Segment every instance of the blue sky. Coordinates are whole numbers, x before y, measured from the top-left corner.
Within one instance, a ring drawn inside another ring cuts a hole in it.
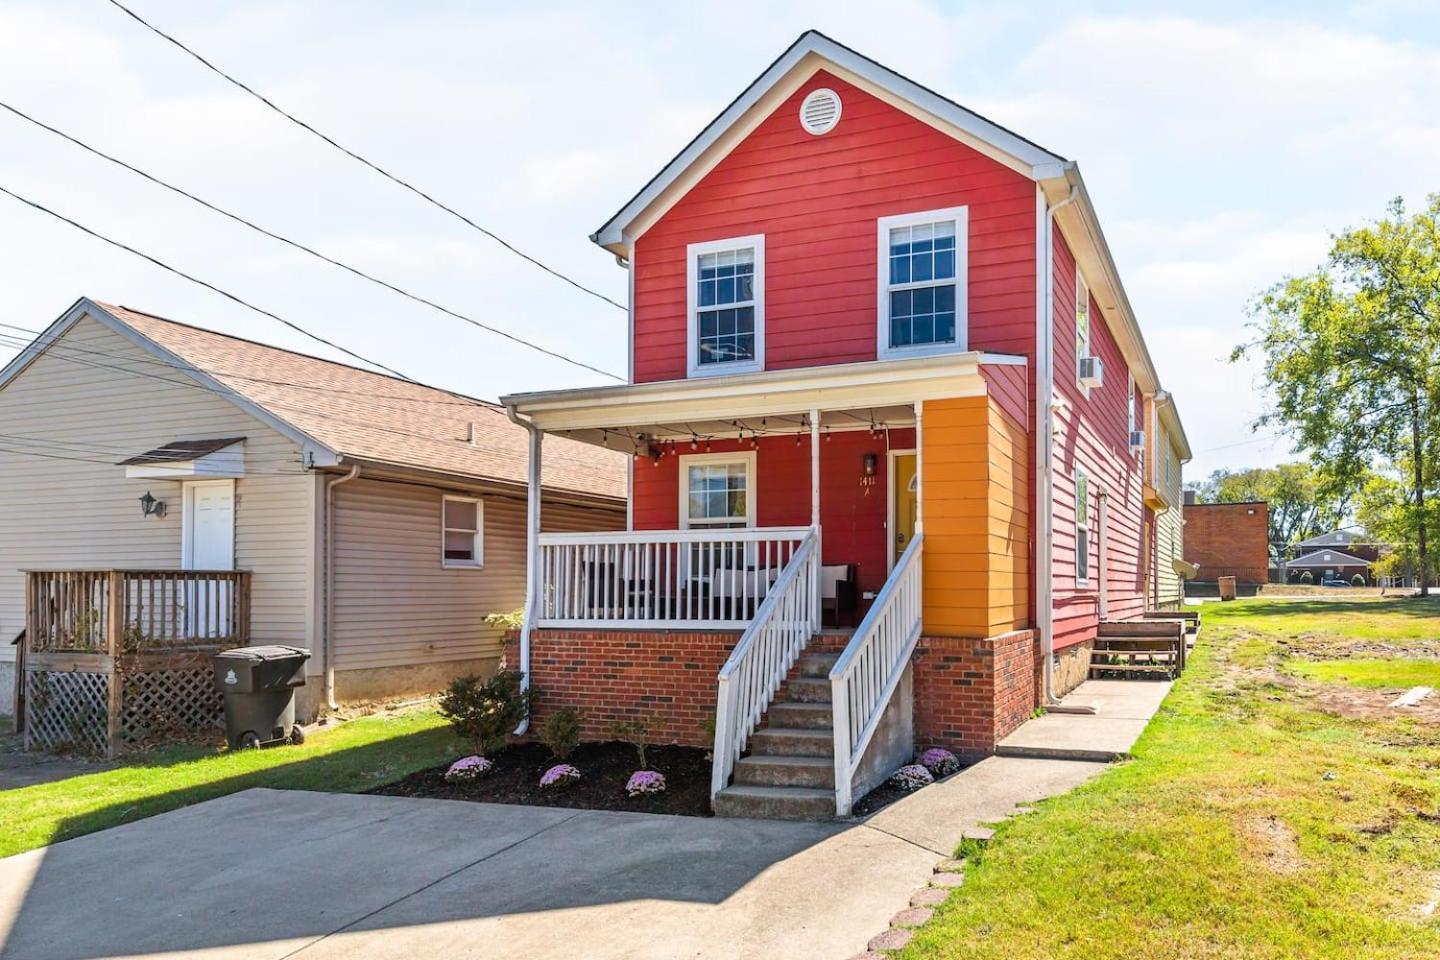
[[[623,301],[624,273],[586,237],[802,31],[813,26],[1080,163],[1162,377],[1176,396],[1197,456],[1186,475],[1285,459],[1287,444],[1253,437],[1247,424],[1264,408],[1253,370],[1222,360],[1245,335],[1245,301],[1268,283],[1319,262],[1331,232],[1378,214],[1387,200],[1440,189],[1440,2],[1109,4],[749,2],[691,7],[676,4],[251,2],[236,4],[133,0],[135,9],[307,119],[578,279]],[[623,314],[550,278],[285,123],[102,1],[0,3],[0,99],[255,220],[463,311],[609,369],[624,371]],[[216,218],[11,117],[0,114],[0,182],[427,382],[481,395],[598,382],[597,378],[436,314]],[[285,329],[0,197],[0,280],[5,290],[4,322],[39,330],[82,293],[310,352],[325,352]]]

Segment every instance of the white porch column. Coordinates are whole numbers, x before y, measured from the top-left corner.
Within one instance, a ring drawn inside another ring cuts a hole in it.
[[[916,470],[915,478],[916,486],[916,503],[915,532],[919,535],[923,530],[923,515],[924,507],[923,484],[923,460],[924,456],[923,433],[923,401],[916,401],[914,405],[915,427]]]
[[[821,435],[820,422],[821,412],[817,409],[812,409],[809,414],[811,455],[811,524],[816,536],[816,553],[812,576],[811,592],[812,604],[812,632],[818,632],[822,625],[821,579],[820,570],[822,562],[821,544],[820,481],[820,453]]]

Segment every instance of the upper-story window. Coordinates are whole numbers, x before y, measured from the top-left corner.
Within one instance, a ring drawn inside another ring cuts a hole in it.
[[[878,222],[878,354],[881,358],[959,351],[967,348],[966,288],[968,221],[966,206],[880,218]]]
[[[1088,285],[1077,267],[1075,278],[1075,310],[1077,386],[1088,397],[1090,388],[1080,381],[1080,361],[1091,356],[1091,330],[1089,309],[1090,301]]]
[[[752,236],[688,245],[688,371],[691,376],[755,371],[763,369],[764,341],[764,236]]]

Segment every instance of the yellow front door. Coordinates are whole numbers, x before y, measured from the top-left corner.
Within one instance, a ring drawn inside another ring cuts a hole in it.
[[[898,560],[910,543],[915,531],[917,507],[916,454],[897,454],[894,458],[894,486],[891,493],[894,522],[892,564]]]

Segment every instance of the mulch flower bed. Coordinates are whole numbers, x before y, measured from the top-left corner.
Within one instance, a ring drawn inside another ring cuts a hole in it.
[[[678,746],[646,746],[647,768],[665,774],[666,790],[658,794],[629,797],[625,789],[630,776],[639,769],[635,747],[625,742],[583,743],[564,761],[581,770],[581,780],[564,787],[541,788],[538,784],[543,774],[558,762],[543,745],[534,743],[516,744],[490,757],[494,765],[488,773],[469,781],[447,781],[444,775],[450,763],[430,768],[369,792],[384,795],[604,810],[631,811],[705,817],[711,816],[710,801],[711,764],[704,749]]]
[[[888,778],[873,790],[856,801],[852,808],[852,814],[857,817],[863,817],[876,812],[903,798],[913,795],[914,791],[905,790],[893,784]],[[956,775],[957,771],[946,776],[936,778],[935,783],[942,783]],[[959,770],[962,771],[972,765],[962,761]]]

